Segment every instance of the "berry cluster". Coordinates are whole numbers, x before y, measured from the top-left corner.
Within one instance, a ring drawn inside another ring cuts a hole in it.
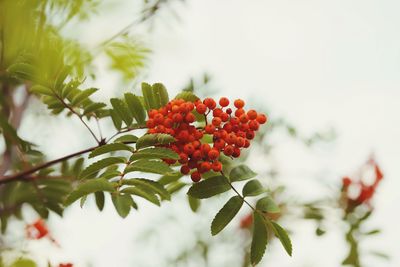
[[[362,204],[370,204],[370,201],[374,195],[376,189],[380,182],[383,178],[383,174],[379,167],[374,159],[370,159],[363,167],[360,172],[359,177],[352,179],[347,176],[342,178],[342,189],[344,196],[346,204],[346,209],[349,211]],[[364,181],[366,176],[372,173],[373,179],[372,183],[368,183],[368,184]],[[357,194],[352,194],[353,191]],[[354,190],[350,190],[351,187]]]
[[[234,101],[235,111],[228,107],[230,103],[227,98],[222,97],[217,104],[215,100],[211,98],[207,98],[203,101],[199,100],[192,102],[179,99],[175,99],[171,101],[165,106],[157,110],[153,109],[148,112],[149,118],[146,123],[148,128],[148,133],[165,133],[173,136],[177,141],[167,146],[179,154],[180,159],[177,161],[182,165],[180,170],[183,175],[191,173],[191,178],[195,183],[201,179],[201,175],[211,170],[219,173],[222,169],[222,165],[219,159],[221,153],[227,156],[234,157],[239,157],[242,149],[250,146],[250,142],[254,137],[260,125],[267,122],[267,117],[263,114],[259,114],[254,110],[250,110],[246,112],[243,108],[245,104],[243,100],[238,99]],[[205,127],[196,127],[196,114],[205,117]],[[213,140],[212,145],[201,141],[205,134],[211,135]],[[175,160],[165,159],[168,164],[175,164]],[[210,122],[207,120],[210,113],[212,117]]]

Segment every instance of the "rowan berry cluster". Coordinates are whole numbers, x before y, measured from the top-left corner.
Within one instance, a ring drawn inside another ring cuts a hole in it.
[[[352,179],[347,176],[342,178],[342,189],[344,196],[346,204],[346,209],[349,211],[362,204],[370,204],[370,201],[374,195],[376,189],[380,182],[383,178],[383,173],[374,159],[370,159],[362,168],[358,176]],[[373,175],[373,181],[367,184],[364,180],[365,177],[368,173]],[[356,194],[352,194],[352,192],[356,192]],[[353,188],[353,190],[350,189]]]
[[[39,219],[34,222],[34,223],[26,225],[26,232],[28,239],[40,239],[49,235],[49,231],[43,219]]]
[[[167,146],[179,154],[180,159],[177,161],[182,165],[180,170],[182,174],[186,175],[191,173],[191,179],[195,182],[200,181],[202,174],[212,170],[219,173],[222,169],[222,165],[219,159],[221,153],[227,156],[236,158],[240,156],[241,149],[250,147],[250,142],[255,136],[255,132],[259,129],[260,125],[267,122],[267,117],[263,114],[259,114],[254,110],[250,110],[246,112],[243,108],[245,104],[243,100],[238,99],[234,101],[234,111],[229,107],[230,101],[223,96],[218,103],[213,98],[207,98],[202,101],[198,100],[194,102],[187,101],[180,99],[175,99],[171,101],[165,106],[157,110],[153,109],[148,112],[149,118],[146,123],[148,129],[148,133],[165,133],[173,136],[177,141]],[[202,138],[205,134],[212,135],[212,143],[203,142]],[[205,125],[201,126],[196,120],[196,116],[204,116],[205,121]],[[167,164],[176,164],[174,160],[166,159]],[[210,122],[208,115],[213,116]]]

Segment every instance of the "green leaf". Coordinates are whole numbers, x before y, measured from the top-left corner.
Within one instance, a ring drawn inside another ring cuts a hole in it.
[[[63,85],[65,80],[70,73],[72,68],[69,66],[64,66],[60,72],[58,74],[56,80],[54,84],[54,88],[58,91],[60,92],[63,88]]]
[[[142,92],[144,99],[145,106],[146,110],[155,109],[157,108],[157,103],[155,99],[154,98],[152,86],[146,83],[142,83]]]
[[[149,148],[142,150],[136,152],[131,155],[130,161],[132,161],[145,158],[150,159],[175,159],[175,160],[179,159],[179,155],[175,152],[168,148],[156,147],[154,148]]]
[[[104,207],[105,201],[105,197],[104,192],[100,191],[96,192],[95,193],[95,198],[96,206],[98,207],[99,211],[102,211]]]
[[[174,137],[170,135],[166,134],[145,134],[144,136],[140,137],[137,141],[136,145],[136,149],[139,149],[151,146],[168,144],[176,141]]]
[[[94,150],[89,154],[89,158],[91,158],[107,153],[117,151],[127,151],[132,152],[132,148],[130,146],[120,143],[114,143],[110,144],[107,144],[99,147]]]
[[[125,99],[125,103],[126,102],[128,107],[136,121],[140,124],[144,124],[145,122],[146,114],[144,108],[141,103],[141,102],[137,96],[132,94],[133,93],[127,93],[124,95]]]
[[[104,168],[112,165],[121,163],[125,163],[125,159],[120,157],[107,157],[109,158],[105,158],[93,163],[84,169],[80,174],[80,178],[83,179],[95,173]]]
[[[235,197],[230,198],[226,204],[223,207],[217,214],[213,220],[211,226],[211,231],[212,235],[216,235],[217,234],[225,228],[229,223],[236,215],[239,211],[243,204],[243,200],[242,198],[238,196],[233,196]]]
[[[175,99],[182,99],[186,101],[194,102],[198,100],[200,98],[198,97],[194,94],[191,92],[185,91],[183,92],[182,92],[177,95],[176,95]]]
[[[186,193],[189,195],[195,198],[201,199],[208,198],[213,196],[227,191],[231,188],[230,185],[227,180],[226,177],[222,176],[215,176],[194,184],[190,187],[188,192]]]
[[[271,198],[267,196],[258,200],[256,205],[256,209],[264,212],[273,213],[279,213],[280,211],[280,209],[276,204]]]
[[[119,116],[117,112],[115,110],[111,109],[112,110],[109,110],[112,121],[114,125],[117,130],[121,130],[122,124],[122,120]]]
[[[159,83],[155,83],[152,87],[153,91],[153,96],[155,100],[157,105],[156,108],[159,108],[164,106],[169,102],[169,98],[167,90],[163,84]]]
[[[190,207],[193,212],[197,212],[197,211],[199,208],[201,203],[199,199],[191,197],[190,195],[187,195],[188,199],[188,202]]]
[[[123,143],[136,143],[138,139],[138,137],[133,135],[127,134],[128,135],[124,135],[116,139],[115,139],[114,143],[120,142]]]
[[[114,109],[120,118],[125,122],[126,126],[130,126],[132,123],[133,119],[131,115],[130,111],[127,106],[125,102],[120,99],[116,98],[111,98],[110,101]]]
[[[240,165],[235,167],[231,170],[229,177],[232,182],[245,180],[250,179],[256,176],[257,174],[251,170],[248,166],[244,165]]]
[[[176,173],[168,175],[164,175],[157,181],[161,184],[165,186],[173,182],[175,182],[180,179],[180,178],[184,176],[179,172]]]
[[[157,196],[151,191],[144,189],[146,188],[135,186],[130,187],[124,188],[124,189],[120,191],[123,193],[131,194],[139,196],[145,199],[158,206],[160,206],[160,202]]]
[[[84,90],[80,92],[72,98],[71,103],[72,106],[76,106],[78,105],[85,100],[89,98],[88,97],[94,93],[99,89],[96,88],[91,88]]]
[[[265,252],[268,241],[268,234],[266,226],[262,217],[259,213],[255,211],[253,214],[254,221],[253,222],[253,232],[251,246],[250,255],[251,263],[254,265],[258,264],[261,260]]]
[[[96,111],[107,106],[105,105],[107,104],[99,102],[95,102],[93,103],[92,103],[86,106],[84,109],[83,115],[86,115]]]
[[[88,180],[79,185],[75,190],[70,193],[65,201],[65,205],[67,206],[71,204],[80,198],[89,194],[94,193],[100,191],[105,191],[112,192],[115,190],[113,185],[105,179],[101,178],[96,178],[98,179],[94,179]]]
[[[285,249],[289,256],[292,256],[292,244],[290,239],[287,233],[286,232],[280,225],[273,221],[271,221],[273,230],[276,237],[278,237],[281,243]]]
[[[13,262],[11,266],[9,267],[37,267],[37,264],[33,261],[29,259],[21,258]]]
[[[14,75],[23,80],[27,80],[34,81],[36,77],[35,73],[35,68],[33,65],[25,63],[16,63],[7,68],[7,72],[12,73],[10,74]]]
[[[265,192],[265,190],[262,185],[258,180],[254,179],[247,182],[243,188],[242,193],[244,197],[251,196],[256,196]]]
[[[41,85],[34,85],[28,90],[32,93],[35,93],[40,95],[55,96],[55,94],[52,89],[49,88]]]
[[[133,204],[133,202],[132,197],[128,194],[112,194],[112,201],[116,210],[121,217],[123,218],[127,217]]]
[[[170,200],[171,197],[169,192],[164,188],[164,186],[157,182],[152,180],[140,178],[135,178],[133,179],[126,179],[122,180],[122,185],[140,186],[152,191],[160,196],[161,199],[166,200]]]
[[[160,174],[167,174],[175,172],[165,163],[160,161],[153,161],[145,159],[141,159],[139,160],[134,162],[130,165],[125,168],[124,173],[127,173],[135,171]]]

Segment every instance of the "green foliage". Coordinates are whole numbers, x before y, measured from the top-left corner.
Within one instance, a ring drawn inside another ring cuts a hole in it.
[[[132,152],[133,149],[129,146],[121,143],[114,143],[110,144],[107,144],[99,147],[94,150],[89,154],[89,158],[92,158],[106,153],[118,151],[127,151]]]
[[[145,106],[147,110],[153,109],[157,109],[163,106],[167,103],[169,99],[167,90],[166,89],[162,84],[158,83],[153,84],[152,86],[146,83],[142,83],[142,91],[144,99]]]
[[[243,199],[239,196],[235,196],[231,198],[230,198],[226,204],[223,207],[217,214],[212,222],[211,227],[211,231],[212,235],[216,235],[217,234],[224,229],[229,222],[234,218],[239,211],[243,204]]]
[[[251,262],[254,265],[258,264],[261,260],[265,252],[268,241],[268,234],[264,219],[258,212],[254,212],[253,215],[253,232],[251,246],[251,250],[250,254]]]
[[[230,181],[235,182],[237,181],[241,181],[249,179],[254,178],[257,174],[251,170],[248,166],[244,165],[241,165],[234,167],[231,171],[229,175]]]
[[[280,209],[276,204],[271,198],[267,196],[268,197],[264,197],[258,200],[256,206],[257,210],[258,210],[269,213],[279,213],[280,211]]]
[[[114,193],[116,194],[112,194],[112,201],[116,210],[121,217],[123,218],[127,217],[131,209],[131,208],[134,204],[132,197],[128,194],[124,194]]]
[[[68,195],[65,201],[66,206],[70,205],[74,202],[80,198],[96,192],[103,191],[111,192],[115,191],[114,185],[105,179],[103,178],[96,178],[98,179],[94,179],[88,180],[82,183],[73,191]]]
[[[242,193],[244,197],[251,196],[256,196],[261,194],[265,192],[265,190],[262,185],[258,180],[254,179],[247,182],[243,188]]]
[[[80,178],[83,179],[87,178],[91,175],[96,173],[102,169],[110,166],[113,165],[121,163],[125,163],[125,159],[121,157],[108,157],[95,162],[90,165],[83,170],[80,174]]]
[[[146,159],[140,159],[129,165],[125,168],[124,173],[128,173],[136,171],[141,172],[153,173],[160,174],[169,174],[175,172],[167,164],[161,161],[150,160]]]
[[[148,159],[175,159],[175,160],[179,159],[179,155],[171,149],[167,148],[157,147],[153,147],[155,148],[148,148],[141,150],[138,151],[131,156],[130,161],[132,161],[145,158]]]
[[[222,176],[215,176],[194,184],[192,185],[187,193],[189,196],[200,199],[209,198],[216,195],[227,191],[231,189],[230,185],[227,180],[226,177]]]
[[[199,199],[191,197],[190,195],[187,195],[188,201],[190,208],[193,212],[197,212],[200,206],[201,202]]]
[[[167,191],[163,185],[156,181],[140,178],[136,178],[132,179],[126,179],[122,181],[122,184],[125,185],[135,186],[141,188],[146,191],[150,191],[155,194],[159,195],[160,199],[163,200],[170,200],[171,196],[169,192]]]
[[[170,143],[176,141],[175,138],[170,135],[166,134],[146,134],[138,139],[136,143],[136,149],[141,149],[143,148],[152,146],[169,144]]]
[[[284,229],[278,224],[277,223],[272,221],[272,228],[276,237],[278,237],[281,243],[285,249],[287,253],[291,256],[292,254],[292,244],[290,239],[288,235]]]

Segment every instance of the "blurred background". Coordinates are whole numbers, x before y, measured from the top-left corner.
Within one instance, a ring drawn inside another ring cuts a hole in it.
[[[367,239],[360,244],[363,251],[381,250],[390,256],[388,260],[366,254],[362,266],[399,266],[400,235],[398,210],[400,179],[399,155],[400,117],[400,36],[398,30],[400,26],[400,2],[389,0],[320,1],[218,0],[161,1],[156,14],[146,18],[143,10],[147,6],[140,1],[126,0],[105,0],[98,4],[96,13],[83,23],[77,21],[68,24],[62,30],[63,35],[77,40],[90,50],[124,29],[126,35],[132,36],[150,50],[146,64],[132,80],[108,70],[109,58],[102,54],[94,58],[93,64],[96,77],[87,77],[86,84],[100,89],[96,96],[101,102],[129,91],[138,91],[141,82],[163,82],[172,97],[190,84],[200,96],[243,98],[249,107],[265,111],[276,126],[250,153],[247,162],[260,176],[264,183],[272,188],[285,187],[282,198],[289,203],[307,203],[323,198],[335,198],[339,193],[343,176],[353,174],[372,154],[386,175],[373,200],[374,213],[368,220],[367,227],[381,228],[381,234]],[[5,239],[17,246],[31,252],[31,256],[39,263],[68,261],[80,266],[110,267],[143,266],[242,266],[242,246],[248,242],[248,233],[240,227],[240,219],[234,221],[226,228],[221,236],[211,237],[209,226],[214,215],[229,196],[204,201],[196,214],[191,211],[186,201],[186,190],[181,190],[170,203],[165,203],[159,208],[143,202],[139,211],[132,212],[126,219],[119,218],[108,200],[102,213],[97,210],[92,199],[81,209],[78,202],[66,210],[63,218],[53,214],[49,218],[49,228],[61,247],[54,246],[47,240],[27,241],[20,230],[24,222],[15,221]],[[261,266],[339,266],[348,250],[343,234],[345,227],[334,209],[326,211],[331,218],[325,226],[326,233],[322,236],[315,236],[315,222],[293,218],[301,210],[291,206],[292,217],[282,218],[282,224],[290,230],[294,249],[292,258],[286,255],[278,242],[271,242]],[[21,136],[32,138],[51,159],[79,150],[93,142],[77,121],[41,115],[46,110],[37,103],[31,105],[20,129]],[[26,211],[26,221],[33,221],[38,216]],[[105,133],[112,133],[112,129],[104,128]],[[248,211],[243,209],[241,217],[246,216]]]

